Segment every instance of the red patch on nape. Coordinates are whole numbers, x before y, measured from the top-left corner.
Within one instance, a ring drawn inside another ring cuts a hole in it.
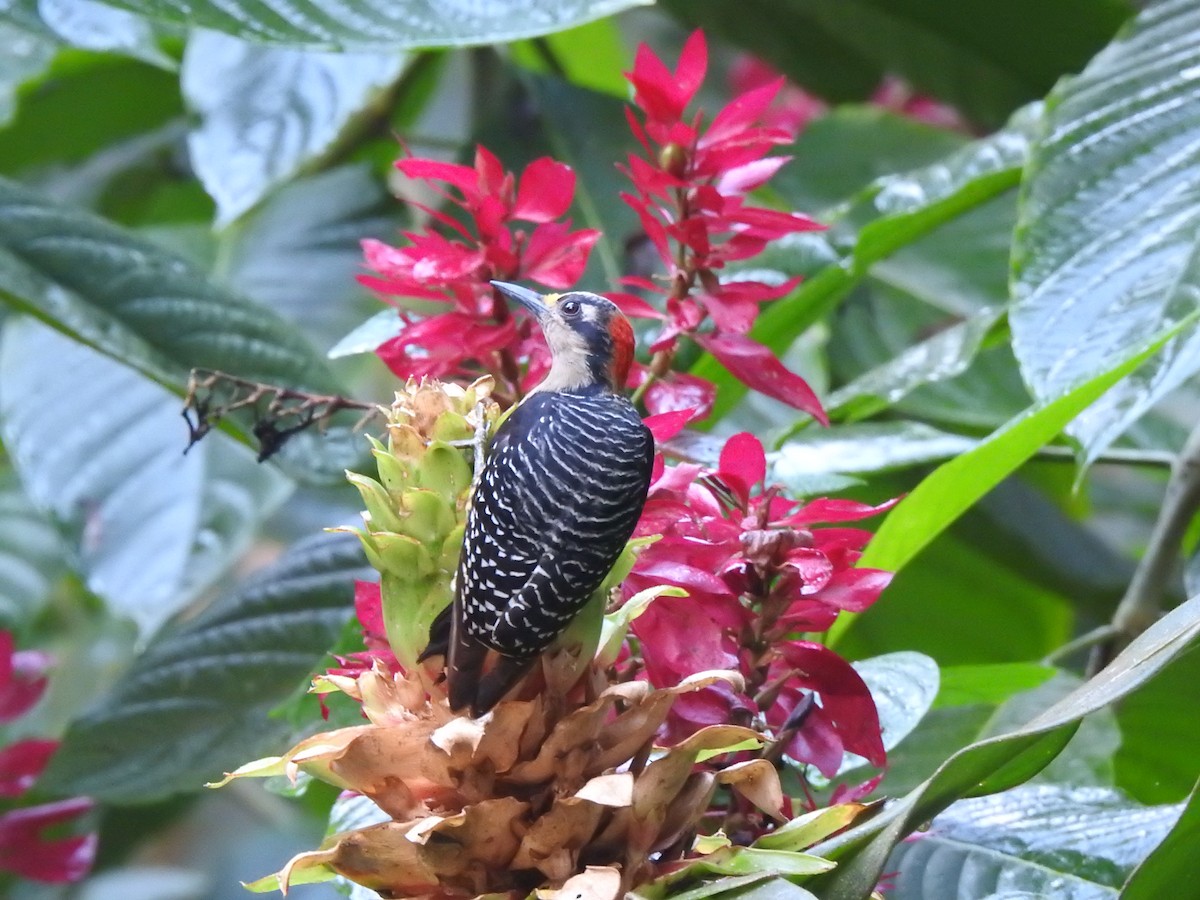
[[[613,347],[611,367],[614,387],[619,390],[625,386],[633,360],[635,343],[634,332],[627,318],[619,312],[614,312],[609,323],[609,332]]]

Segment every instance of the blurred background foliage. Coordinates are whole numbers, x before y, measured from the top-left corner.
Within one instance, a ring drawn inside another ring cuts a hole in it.
[[[772,277],[807,276],[798,290],[767,307],[754,332],[816,386],[834,420],[824,431],[744,388],[704,357],[692,369],[719,384],[716,432],[754,431],[774,448],[774,475],[799,495],[840,492],[872,501],[908,493],[873,543],[868,562],[899,572],[878,606],[836,631],[837,649],[853,660],[918,650],[942,669],[934,706],[892,754],[882,790],[894,797],[915,787],[961,746],[1022,723],[1080,683],[1088,653],[1069,642],[1111,622],[1148,548],[1167,560],[1147,602],[1173,608],[1195,589],[1197,563],[1172,577],[1170,562],[1193,554],[1192,500],[1167,538],[1155,531],[1171,471],[1197,418],[1200,179],[1200,9],[1186,0],[738,0],[523,0],[452,4],[243,0],[0,0],[0,625],[57,659],[49,697],[2,736],[61,735],[65,743],[36,790],[47,798],[84,793],[99,799],[100,860],[90,880],[70,888],[11,883],[12,897],[224,898],[321,834],[333,795],[314,789],[297,802],[248,786],[206,797],[199,786],[241,761],[276,751],[316,713],[297,693],[346,626],[360,558],[355,544],[319,532],[355,518],[359,503],[340,472],[363,461],[364,440],[341,427],[295,439],[272,465],[259,465],[236,423],[188,451],[179,406],[191,367],[371,400],[388,398],[392,378],[369,351],[388,330],[387,309],[356,284],[362,237],[392,240],[410,223],[391,164],[401,151],[460,160],[483,142],[512,170],[549,153],[577,170],[576,224],[605,231],[581,286],[600,291],[642,266],[637,219],[620,200],[619,162],[631,148],[621,109],[634,46],[644,39],[672,59],[690,27],[709,33],[716,71],[706,87],[717,106],[745,54],[769,63],[810,95],[812,114],[765,202],[810,213],[830,229],[782,240],[750,264]],[[1187,648],[1200,614],[1189,604],[1170,623],[1177,640],[1144,652],[1155,664],[1098,705],[1050,766],[1019,789],[950,807],[927,838],[902,845],[888,865],[894,897],[1112,897],[1179,816],[1200,771],[1200,655]],[[1172,839],[1126,886],[1124,896],[1195,896],[1195,885],[1175,883],[1188,843]],[[949,106],[957,115],[931,121],[912,100]],[[1195,799],[1177,829],[1195,828]],[[753,889],[786,896],[786,881]],[[827,896],[856,896],[846,881]]]

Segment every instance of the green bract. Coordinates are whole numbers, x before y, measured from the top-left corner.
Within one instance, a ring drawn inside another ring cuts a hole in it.
[[[381,573],[382,610],[388,639],[399,663],[411,672],[428,637],[431,622],[452,599],[451,583],[461,546],[472,481],[472,457],[482,449],[498,418],[499,408],[490,398],[492,379],[485,376],[466,388],[433,380],[410,380],[387,411],[387,443],[370,437],[379,479],[348,471],[347,478],[359,490],[365,505],[363,529],[348,529],[359,536],[371,565]]]

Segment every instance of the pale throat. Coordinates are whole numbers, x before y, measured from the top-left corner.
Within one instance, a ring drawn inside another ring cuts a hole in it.
[[[588,348],[582,337],[566,328],[562,328],[552,335],[547,335],[552,350],[552,364],[545,378],[530,393],[549,391],[570,391],[583,389],[596,383],[596,379],[589,365]],[[605,380],[604,386],[611,389],[612,385]]]

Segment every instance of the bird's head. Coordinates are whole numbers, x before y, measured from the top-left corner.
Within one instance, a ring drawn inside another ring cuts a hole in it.
[[[596,386],[618,391],[624,386],[633,360],[634,334],[628,319],[610,300],[595,294],[581,291],[542,295],[514,284],[492,281],[493,286],[506,297],[518,303],[532,314],[544,332],[552,355],[552,366],[546,378],[535,390],[574,391]]]

